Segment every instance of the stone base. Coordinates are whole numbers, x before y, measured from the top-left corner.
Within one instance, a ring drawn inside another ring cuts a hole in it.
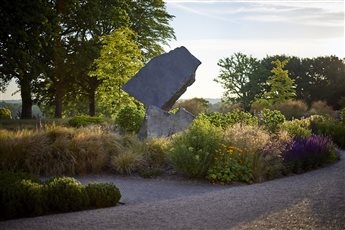
[[[185,130],[193,120],[194,120],[195,116],[183,108],[179,109],[175,114],[171,114],[155,106],[152,105],[147,108],[144,121],[142,125],[138,134],[138,137],[141,139],[157,137],[166,137],[170,136],[175,133]]]

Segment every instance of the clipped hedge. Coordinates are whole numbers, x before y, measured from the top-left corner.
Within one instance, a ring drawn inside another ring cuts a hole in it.
[[[100,208],[114,206],[118,203],[121,197],[121,193],[116,186],[110,183],[106,183],[90,184],[85,186],[73,178],[67,177],[53,178],[42,184],[37,178],[25,173],[17,173],[6,171],[0,171],[0,220],[41,215],[58,212],[66,212],[75,211],[92,208]]]
[[[105,121],[102,118],[98,117],[94,117],[83,115],[79,116],[78,116],[71,118],[72,119],[68,120],[68,124],[73,127],[79,127],[88,125],[97,124],[101,124]]]

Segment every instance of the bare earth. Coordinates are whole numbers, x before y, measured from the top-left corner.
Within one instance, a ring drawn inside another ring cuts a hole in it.
[[[259,184],[230,186],[215,186],[203,182],[169,179],[149,179],[102,176],[83,177],[77,178],[84,183],[95,181],[105,181],[114,182],[119,188],[124,197],[120,201],[126,204],[110,208],[21,219],[0,222],[0,229],[121,229],[269,229],[336,229],[345,230],[345,151],[341,155],[342,160],[332,165],[300,175],[287,177]]]

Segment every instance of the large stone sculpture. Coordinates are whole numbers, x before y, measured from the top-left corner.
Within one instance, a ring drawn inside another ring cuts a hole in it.
[[[172,115],[167,112],[174,104],[182,94],[186,91],[187,87],[194,83],[196,70],[201,63],[198,59],[193,56],[184,46],[173,50],[168,53],[163,54],[151,60],[131,79],[122,87],[122,89],[143,103],[146,107],[145,120],[139,132],[139,137],[143,138],[158,137],[165,137],[177,132],[182,131],[187,128],[190,122],[194,119],[194,115],[183,109]]]
[[[184,47],[180,47],[173,50],[168,53],[163,54],[151,60],[131,79],[122,87],[122,89],[140,101],[146,106],[154,105],[164,110],[169,110],[181,95],[186,91],[187,87],[194,83],[195,79],[195,72],[201,62],[196,58]]]

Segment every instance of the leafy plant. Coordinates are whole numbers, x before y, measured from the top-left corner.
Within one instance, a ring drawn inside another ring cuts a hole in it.
[[[215,151],[220,145],[222,141],[221,129],[214,126],[209,122],[204,120],[196,119],[188,129],[183,133],[174,137],[172,141],[172,147],[170,150],[170,157],[172,162],[175,166],[178,171],[189,177],[194,178],[203,178],[205,177],[210,166],[213,163]]]
[[[117,115],[115,122],[120,128],[123,132],[136,133],[138,132],[144,119],[145,113],[144,107],[142,106],[125,106],[125,107],[121,109]]]
[[[327,119],[329,120],[320,121],[316,121],[312,122],[313,131],[315,134],[327,136],[331,138],[334,142],[337,145],[341,148],[345,148],[345,126],[343,122],[335,120],[336,119]]]
[[[214,183],[218,183],[225,184],[236,181],[249,183],[252,182],[253,176],[252,172],[252,168],[253,160],[252,155],[243,154],[243,150],[239,148],[232,146],[227,147],[224,145],[219,148],[214,156],[214,162],[207,172],[207,179]]]
[[[100,208],[115,206],[119,201],[121,197],[121,194],[119,190],[114,184],[110,183],[89,183],[85,188],[87,194],[89,198],[89,203],[91,207]]]
[[[279,127],[283,130],[286,130],[292,137],[297,138],[301,137],[306,138],[311,136],[312,135],[312,131],[310,129],[303,127],[303,120],[293,120],[291,121],[286,121]]]
[[[269,132],[273,133],[277,132],[281,124],[285,121],[285,117],[284,116],[280,111],[276,110],[263,109],[261,112],[259,120],[260,125],[263,125]]]
[[[249,113],[242,111],[238,109],[234,109],[233,111],[226,113],[221,113],[215,112],[207,115],[203,114],[202,114],[197,118],[207,120],[212,124],[218,127],[221,127],[225,129],[226,127],[231,126],[237,123],[239,123],[249,125],[255,125],[259,122],[258,121],[257,117],[253,116]]]

